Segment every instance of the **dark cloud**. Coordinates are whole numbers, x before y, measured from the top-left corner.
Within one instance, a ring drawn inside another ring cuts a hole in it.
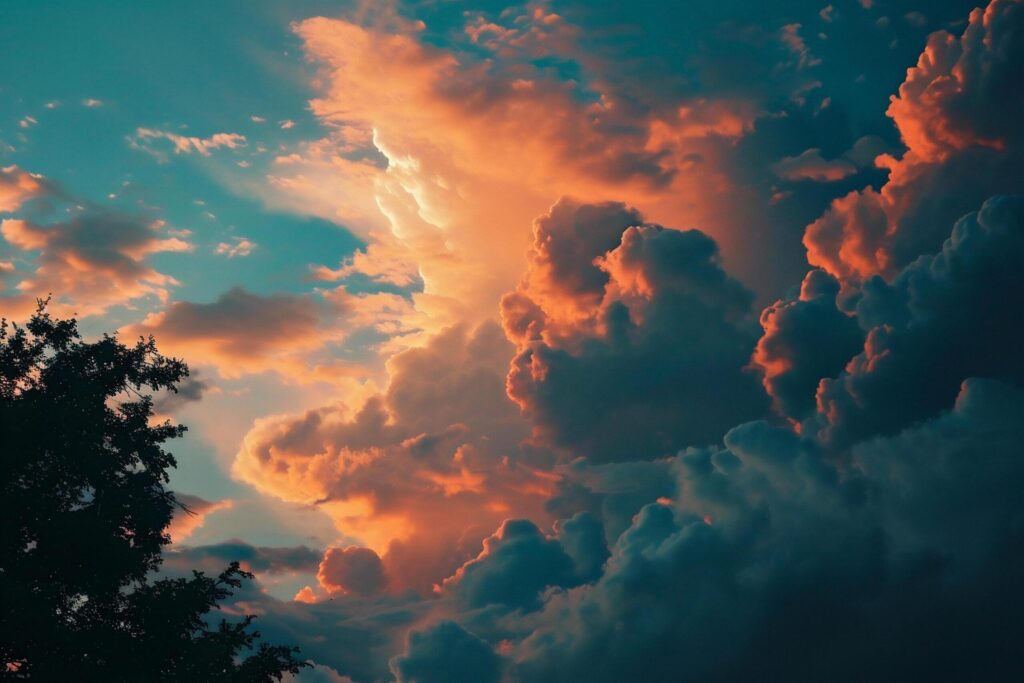
[[[467,632],[453,621],[442,621],[422,631],[412,631],[409,636],[407,652],[392,660],[391,668],[400,683],[498,683],[501,673],[501,660],[486,642]]]
[[[470,607],[481,607],[492,604],[500,604],[515,608],[535,608],[540,606],[539,593],[548,586],[569,586],[577,583],[573,559],[567,554],[558,540],[546,538],[534,524],[527,520],[506,520],[496,533],[483,541],[483,550],[479,556],[463,565],[445,584],[445,588]]]
[[[752,295],[722,270],[714,241],[698,231],[676,231],[639,223],[639,216],[620,205],[580,206],[562,200],[547,217],[539,218],[531,270],[517,291],[503,300],[503,318],[507,332],[520,346],[507,379],[508,390],[545,437],[554,444],[598,460],[643,459],[670,453],[684,446],[714,442],[732,423],[761,415],[767,402],[754,377],[744,369],[757,337],[751,308]],[[592,292],[582,297],[578,286],[558,287],[559,280],[548,276],[548,262],[542,259],[549,244],[560,244],[562,253],[573,253],[571,261],[584,264]],[[619,242],[608,250],[612,225],[623,226]],[[584,228],[581,217],[597,222],[595,235]],[[557,241],[548,234],[556,230],[563,231]]]
[[[989,377],[1024,383],[1024,328],[1019,315],[1024,281],[1019,264],[1024,261],[1024,198],[999,197],[988,200],[979,212],[961,218],[939,254],[921,257],[895,277],[891,284],[878,277],[866,282],[856,308],[858,322],[868,332],[864,347],[837,378],[824,380],[817,395],[824,439],[843,442],[878,434],[890,434],[951,406],[963,380],[969,377]]]
[[[678,503],[646,506],[615,544],[604,574],[595,584],[551,597],[516,653],[515,681],[557,681],[571,678],[616,682],[641,677],[659,680],[897,680],[909,677],[1011,679],[1021,675],[1012,624],[1021,589],[1012,569],[1024,556],[1024,528],[1012,493],[1024,478],[1019,457],[1024,393],[991,379],[966,382],[953,411],[889,439],[879,439],[855,448],[853,470],[837,470],[814,441],[758,422],[731,430],[724,450],[691,451],[674,460]],[[956,641],[956,649],[937,646]]]
[[[831,159],[824,159],[820,149],[813,148],[806,150],[797,156],[784,158],[773,166],[773,171],[779,176],[787,180],[811,180],[827,182],[841,180],[857,173],[857,166],[851,161],[843,158]]]
[[[321,559],[320,551],[304,546],[284,547],[268,547],[254,546],[239,539],[234,539],[210,545],[178,547],[166,558],[166,563],[175,567],[192,568],[201,566],[212,571],[219,571],[231,561],[237,561],[241,563],[242,568],[260,575],[268,575],[292,572],[315,572]]]
[[[387,581],[380,557],[372,549],[354,546],[343,548],[329,548],[324,554],[317,574],[320,584],[328,591],[334,593],[339,592],[364,596],[377,594],[385,588]]]
[[[781,414],[796,420],[802,419],[814,411],[816,392],[821,378],[836,377],[850,360],[863,349],[864,335],[854,316],[840,310],[835,302],[840,292],[839,282],[822,270],[812,270],[804,278],[798,298],[777,301],[762,312],[761,323],[764,333],[757,345],[752,362],[763,375],[764,386]]]
[[[188,404],[200,401],[213,385],[206,380],[201,378],[201,370],[190,370],[190,375],[177,385],[173,391],[162,392],[154,397],[154,410],[159,413],[173,413]]]
[[[581,512],[568,519],[559,521],[555,527],[557,537],[563,549],[573,562],[576,577],[582,582],[589,582],[600,576],[605,562],[610,554],[606,544],[604,528],[600,518],[585,512]]]

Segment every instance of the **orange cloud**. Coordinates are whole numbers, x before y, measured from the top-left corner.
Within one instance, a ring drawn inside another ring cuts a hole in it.
[[[176,500],[184,506],[176,508],[172,521],[166,531],[170,535],[172,543],[179,544],[188,539],[196,530],[205,524],[206,517],[218,511],[232,508],[234,503],[228,499],[213,502],[205,500],[199,497],[186,494],[175,493]]]
[[[140,322],[121,329],[123,336],[156,336],[164,353],[183,357],[193,362],[214,365],[222,377],[237,378],[243,374],[275,371],[284,376],[302,380],[341,381],[365,374],[357,368],[328,359],[319,364],[310,355],[328,344],[342,340],[346,333],[337,322],[342,311],[331,301],[319,301],[310,296],[281,295],[261,296],[234,287],[210,303],[174,302],[162,311],[150,314]]]
[[[993,194],[1024,192],[1024,141],[1020,133],[1019,114],[1024,107],[1019,81],[1019,65],[1024,56],[1024,42],[1019,40],[1019,29],[1024,18],[1024,4],[1010,0],[992,0],[985,9],[974,9],[960,38],[942,30],[932,34],[915,67],[911,68],[887,110],[908,149],[902,156],[880,155],[875,164],[889,170],[889,179],[879,191],[869,188],[835,200],[825,214],[808,226],[804,238],[809,262],[845,279],[862,279],[878,273],[889,278],[920,255],[938,249],[947,235],[947,226]]]
[[[40,195],[45,192],[46,187],[42,176],[24,171],[16,166],[0,167],[0,213],[7,213],[16,211],[24,201]]]
[[[341,280],[358,272],[383,282],[423,282],[403,327],[422,331],[403,340],[406,345],[420,344],[446,326],[463,321],[475,322],[492,315],[497,301],[518,280],[529,241],[528,225],[559,195],[623,198],[674,224],[724,224],[715,203],[724,204],[729,181],[716,163],[736,139],[750,131],[760,109],[754,102],[737,99],[695,98],[643,113],[621,98],[600,70],[612,67],[596,59],[579,57],[591,73],[580,81],[566,81],[532,61],[542,55],[579,56],[578,31],[560,16],[535,8],[492,21],[474,13],[466,17],[469,39],[502,59],[490,61],[452,48],[440,49],[420,39],[418,27],[393,20],[370,27],[339,19],[313,18],[294,27],[310,60],[322,68],[315,83],[321,93],[309,106],[330,133],[279,156],[269,177],[269,202],[338,221],[370,240],[370,246],[338,270],[318,269],[319,280]]]
[[[20,294],[0,299],[0,305],[6,315],[21,315],[35,307],[35,299],[54,294],[53,311],[61,315],[74,313],[83,316],[98,314],[117,304],[124,304],[151,295],[165,302],[177,281],[149,265],[146,258],[155,253],[189,251],[192,246],[181,238],[164,235],[162,221],[147,223],[133,217],[104,213],[84,213],[61,223],[41,225],[25,220],[12,218],[0,221],[0,233],[8,243],[36,262],[34,270],[20,279],[14,287]]]
[[[550,456],[540,452],[524,452],[518,444],[530,433],[514,404],[505,396],[503,380],[512,349],[496,326],[488,323],[471,333],[455,327],[421,348],[404,351],[387,361],[391,382],[387,390],[357,406],[334,405],[298,414],[258,419],[236,455],[232,473],[261,491],[287,501],[317,505],[332,518],[339,531],[379,555],[393,588],[413,587],[426,593],[476,551],[476,544],[511,513],[544,520],[543,501],[553,488],[553,482],[537,474],[533,464]]]

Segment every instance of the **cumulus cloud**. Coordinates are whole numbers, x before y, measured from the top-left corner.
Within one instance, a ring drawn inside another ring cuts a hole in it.
[[[407,652],[392,660],[391,668],[400,683],[496,683],[500,680],[502,664],[500,659],[486,642],[466,631],[453,621],[442,621],[422,631],[412,631],[409,636]]]
[[[764,317],[767,338],[755,355],[767,367],[791,362],[780,374],[765,373],[769,389],[803,413],[815,374],[838,373],[838,384],[854,373],[887,373],[894,362],[912,390],[889,384],[883,392],[852,387],[858,409],[897,414],[893,421],[879,422],[835,410],[823,414],[861,429],[856,440],[753,421],[726,431],[723,447],[689,448],[668,459],[602,465],[582,459],[556,469],[560,485],[546,494],[549,510],[587,510],[557,523],[551,536],[527,519],[503,522],[444,582],[437,598],[417,603],[421,621],[411,629],[405,653],[391,660],[394,674],[414,681],[456,675],[474,664],[448,658],[466,649],[471,662],[489,662],[471,675],[519,681],[628,680],[637,676],[686,680],[771,678],[789,680],[865,680],[897,674],[1012,679],[1018,666],[1011,624],[1020,587],[1010,567],[1019,565],[1021,526],[1015,500],[1024,471],[1018,460],[1024,400],[1015,317],[1022,289],[1014,280],[1021,257],[1024,210],[1019,199],[996,198],[959,223],[941,254],[920,259],[889,283],[876,277],[853,302],[838,302],[839,282],[820,270],[807,275],[799,297],[775,304]],[[868,349],[875,328],[903,340],[869,363],[843,360],[859,344]],[[664,280],[626,268],[634,260],[621,256],[616,266],[633,279],[607,271],[607,284],[629,282],[632,289],[656,288]],[[545,265],[547,290],[591,295],[584,278],[553,278]],[[794,337],[822,328],[817,344],[794,345]],[[418,438],[406,446],[431,450],[439,440]],[[972,634],[936,656],[936,644]],[[603,398],[584,387],[580,394],[598,405]],[[960,361],[932,353],[962,353]]]
[[[737,146],[761,126],[759,102],[629,100],[627,89],[584,78],[569,88],[532,62],[575,55],[583,32],[542,6],[496,18],[468,13],[465,34],[478,49],[522,60],[508,73],[418,35],[424,27],[367,28],[339,20],[312,20],[297,27],[308,53],[325,70],[315,114],[332,128],[329,138],[278,160],[279,180],[337,210],[330,173],[352,173],[369,211],[384,210],[371,244],[339,268],[316,271],[322,282],[358,277],[395,287],[424,287],[412,295],[351,296],[343,287],[320,297],[263,297],[235,289],[211,304],[174,304],[148,320],[162,341],[165,332],[231,374],[268,366],[290,373],[294,359],[333,342],[338,320],[368,320],[390,308],[386,328],[404,331],[435,313],[412,347],[389,359],[387,388],[308,411],[257,420],[236,455],[232,474],[271,496],[320,508],[332,517],[342,539],[320,559],[314,550],[218,546],[195,554],[239,553],[267,574],[317,570],[319,585],[282,602],[253,589],[232,606],[260,611],[265,634],[301,644],[326,677],[399,681],[858,680],[924,678],[1019,679],[1017,623],[1024,528],[1019,511],[1024,371],[1019,358],[1024,216],[1021,199],[995,198],[956,224],[951,239],[939,246],[968,197],[1015,164],[1015,127],[988,109],[1014,68],[1016,5],[995,0],[959,40],[939,33],[889,111],[909,148],[900,159],[882,157],[891,174],[886,186],[841,197],[807,235],[813,269],[796,292],[777,301],[755,319],[752,294],[726,271],[714,240],[701,232],[664,229],[644,203],[679,187],[687,164],[715,166],[714,141]],[[838,158],[814,142],[775,152],[760,170],[777,181],[851,179],[885,150],[877,139],[862,138]],[[531,243],[516,232],[542,181],[593,196],[638,196],[637,205],[561,200],[535,221]],[[792,51],[786,68],[814,72],[815,60],[795,23],[769,37]],[[439,327],[439,321],[486,316],[501,285],[504,334],[492,324]],[[744,200],[711,169],[693,194],[718,189],[718,206]],[[535,129],[521,151],[501,141]],[[763,422],[770,398],[785,419]],[[579,98],[578,85],[608,97]],[[582,133],[549,150],[568,129]]]
[[[921,254],[937,250],[946,235],[946,226],[994,194],[1024,192],[1024,149],[1019,120],[1024,104],[1019,86],[1024,60],[1024,4],[1014,0],[993,0],[986,8],[973,10],[963,35],[958,38],[943,30],[932,34],[916,66],[911,68],[887,112],[897,127],[908,150],[899,158],[883,155],[875,162],[889,171],[889,178],[879,191],[868,188],[835,200],[825,214],[808,226],[804,239],[810,262],[844,278],[864,279],[878,273],[889,278]]]
[[[812,269],[804,279],[797,298],[777,301],[761,313],[761,323],[764,333],[758,342],[752,360],[753,365],[762,373],[764,387],[773,400],[776,408],[781,414],[798,421],[808,416],[816,407],[815,397],[820,379],[837,376],[851,359],[862,350],[865,335],[854,316],[840,310],[836,302],[840,292],[839,282],[824,271]]]
[[[513,349],[493,322],[472,331],[454,327],[423,348],[404,351],[388,360],[390,383],[386,391],[352,407],[341,403],[293,415],[282,415],[258,420],[243,442],[232,468],[235,476],[283,500],[317,505],[331,516],[340,531],[381,555],[389,580],[396,589],[412,587],[425,594],[478,551],[480,541],[510,515],[544,518],[542,503],[552,478],[537,470],[545,455],[519,446],[530,430],[504,392],[503,378]]]
[[[62,222],[42,224],[19,218],[8,218],[0,222],[0,233],[8,245],[17,250],[22,257],[34,261],[34,270],[20,275],[14,288],[18,293],[0,299],[0,304],[9,315],[22,315],[34,308],[36,299],[54,295],[54,310],[60,314],[71,313],[86,316],[102,313],[112,306],[151,296],[165,302],[177,281],[172,276],[158,271],[148,263],[148,257],[158,253],[189,251],[192,247],[188,242],[167,232],[162,221],[148,222],[133,216],[95,211],[87,211]]]
[[[1019,593],[1002,564],[1018,553],[1019,524],[1003,513],[1013,508],[1010,492],[1022,473],[1012,454],[1020,437],[1021,393],[997,382],[973,381],[965,385],[953,411],[896,437],[858,446],[854,453],[855,469],[844,474],[831,465],[814,442],[757,422],[728,433],[725,450],[691,451],[674,459],[678,503],[647,505],[614,546],[605,574],[594,584],[551,597],[545,608],[546,620],[521,643],[515,680],[564,680],[567,676],[599,681],[627,680],[639,669],[647,676],[687,680],[760,678],[861,680],[898,671],[1004,677],[1016,667],[1010,639],[1000,635],[998,621],[1010,615],[1005,592]],[[977,635],[936,659],[934,645],[965,631]]]
[[[688,445],[714,442],[729,425],[761,414],[767,402],[754,377],[743,369],[757,339],[750,292],[722,271],[715,242],[699,231],[677,231],[643,223],[638,213],[618,204],[587,206],[563,200],[535,223],[535,244],[530,253],[530,267],[519,288],[501,301],[505,330],[518,347],[507,381],[508,392],[534,423],[544,440],[598,460],[642,459],[668,454]],[[631,424],[628,434],[620,425]]]
[[[364,596],[376,594],[385,588],[387,581],[380,557],[372,549],[354,546],[343,548],[329,548],[325,553],[319,565],[317,576],[320,585],[331,593],[340,593]]]
[[[484,539],[482,552],[477,557],[463,565],[454,575],[445,581],[445,587],[472,608],[495,604],[524,608],[539,607],[539,593],[543,588],[554,585],[567,586],[577,583],[573,574],[573,562],[556,539],[546,539],[537,527],[529,520],[506,520],[494,535]]]
[[[1024,342],[1024,329],[1017,313],[1020,301],[1016,293],[1024,290],[1020,269],[1014,265],[1024,259],[1024,198],[999,197],[988,200],[978,212],[960,219],[939,254],[922,256],[888,283],[877,277],[866,282],[856,307],[857,319],[868,334],[861,353],[852,358],[838,378],[822,380],[817,399],[825,439],[840,441],[878,434],[890,434],[949,407],[966,377],[991,377],[1024,382],[1024,362],[1017,351]]]
[[[792,98],[816,86],[800,65],[814,60],[793,55],[779,37],[777,20],[761,29],[755,19],[738,26],[713,11],[708,39],[694,40],[693,54],[677,67],[693,77],[665,72],[664,55],[651,55],[631,31],[586,30],[587,12],[562,13],[532,4],[497,13],[470,11],[464,15],[463,35],[448,33],[442,47],[421,24],[382,9],[360,13],[357,19],[311,18],[294,26],[308,59],[318,67],[317,96],[309,107],[328,133],[323,138],[295,143],[278,155],[259,194],[274,205],[340,222],[371,243],[348,267],[315,271],[320,280],[342,280],[355,273],[422,284],[406,314],[422,332],[404,341],[421,345],[427,336],[459,321],[479,321],[492,313],[494,302],[515,285],[522,263],[506,255],[523,253],[529,245],[528,223],[561,194],[596,202],[608,197],[623,198],[666,225],[700,225],[717,238],[728,256],[754,272],[741,273],[778,285],[779,272],[794,267],[789,258],[755,266],[748,256],[751,240],[763,240],[765,249],[778,249],[764,216],[750,208],[761,187],[736,187],[735,164],[752,165],[750,158],[737,159],[737,142],[754,133],[758,121],[779,116],[778,106],[798,106]],[[757,161],[766,170],[778,157]],[[657,87],[636,87],[654,78]]]

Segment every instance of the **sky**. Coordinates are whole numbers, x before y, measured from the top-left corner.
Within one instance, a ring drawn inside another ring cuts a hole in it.
[[[175,519],[163,571],[173,574],[239,560],[257,576],[229,608],[255,614],[267,639],[296,644],[314,665],[298,681],[498,681],[1015,679],[1024,674],[1017,659],[1024,521],[1016,501],[1024,476],[1024,322],[1024,1],[936,0],[529,2],[270,0],[159,3],[6,0],[0,17],[0,317],[23,322],[47,295],[51,314],[77,317],[87,336],[116,332],[123,341],[154,334],[161,352],[187,360],[193,373],[178,393],[155,397],[158,415],[188,425],[170,486],[198,514]]]

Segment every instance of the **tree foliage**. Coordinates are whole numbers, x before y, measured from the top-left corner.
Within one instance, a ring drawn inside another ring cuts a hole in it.
[[[83,341],[75,320],[52,319],[43,303],[24,327],[0,322],[0,679],[139,681],[272,681],[303,667],[295,648],[258,643],[259,633],[249,628],[254,616],[218,620],[215,609],[251,576],[234,562],[215,578],[196,571],[191,578],[155,579],[176,501],[167,484],[176,460],[162,446],[185,431],[182,425],[154,423],[152,392],[173,390],[189,373],[184,362],[160,355],[152,338],[127,346],[109,334],[94,342]]]

